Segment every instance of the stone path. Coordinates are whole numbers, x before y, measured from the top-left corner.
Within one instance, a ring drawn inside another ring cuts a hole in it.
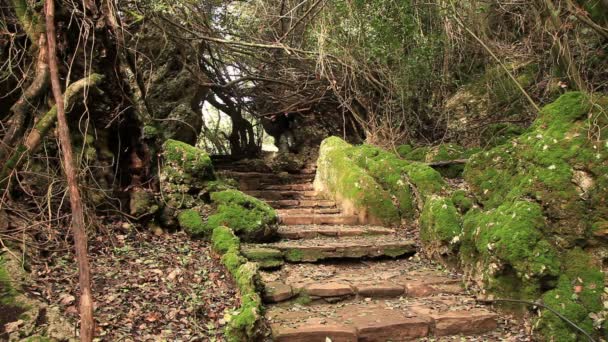
[[[227,175],[238,180],[240,190],[266,201],[278,211],[281,225],[279,232],[281,240],[273,243],[243,245],[243,253],[251,259],[258,260],[264,270],[261,275],[264,286],[264,299],[267,304],[265,316],[272,330],[272,340],[283,342],[402,341],[428,338],[438,340],[448,337],[480,334],[472,340],[504,340],[505,332],[504,320],[488,308],[477,304],[472,296],[466,293],[460,276],[451,274],[440,267],[416,256],[417,244],[393,228],[359,225],[357,216],[343,215],[334,201],[328,200],[313,190],[314,169],[310,168],[298,174],[283,174],[223,171]]]

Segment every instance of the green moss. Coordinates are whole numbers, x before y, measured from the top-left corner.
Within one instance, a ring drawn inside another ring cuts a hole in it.
[[[602,296],[604,285],[604,275],[591,261],[590,257],[578,247],[567,253],[562,259],[564,267],[564,272],[560,277],[556,288],[546,293],[542,297],[544,304],[556,310],[567,318],[592,335],[594,334],[594,326],[589,314],[603,311]],[[539,319],[538,328],[540,334],[548,340],[561,341],[577,341],[577,334],[573,328],[549,311],[543,310]],[[583,338],[582,334],[578,337]]]
[[[178,221],[181,228],[186,232],[192,236],[199,237],[208,235],[214,230],[208,229],[208,228],[203,221],[200,214],[195,210],[190,209],[182,211],[178,215]]]
[[[253,261],[259,261],[271,259],[282,259],[283,253],[279,250],[271,248],[257,247],[253,247],[251,248],[247,248],[242,250],[243,255],[244,255],[249,259]]]
[[[519,136],[525,132],[525,129],[519,126],[513,124],[505,123],[495,124],[489,125],[482,130],[480,139],[481,141],[481,145],[485,148],[490,148],[502,145],[507,143],[518,136]]]
[[[409,160],[413,161],[424,162],[426,161],[426,157],[430,150],[430,148],[428,147],[419,147],[414,149],[410,152],[403,156],[403,158]]]
[[[469,211],[464,219],[464,227],[463,246],[460,254],[463,264],[471,264],[471,260],[477,260],[476,272],[484,272],[483,276],[489,289],[499,291],[502,286],[496,280],[508,281],[512,277],[514,282],[523,284],[518,297],[531,298],[539,294],[542,281],[549,277],[554,277],[558,275],[560,266],[555,249],[544,239],[543,232],[546,227],[541,207],[537,204],[524,201],[516,201],[511,203],[507,202],[496,209],[483,212],[476,210]]]
[[[362,168],[356,165],[350,157],[354,147],[337,137],[331,137],[324,140],[321,145],[317,167],[317,182],[321,182],[329,193],[333,193],[342,199],[350,201],[357,210],[367,212],[371,217],[387,225],[397,224],[400,220],[398,208],[393,204],[391,196],[379,183]]]
[[[240,247],[240,242],[231,229],[227,227],[220,226],[214,229],[212,235],[212,241],[213,247],[218,253],[223,254],[227,253],[230,249],[238,250]]]
[[[301,292],[293,301],[293,303],[304,306],[311,304],[313,301],[309,294],[305,292]]]
[[[412,152],[413,148],[412,146],[408,144],[403,144],[405,145],[401,145],[396,148],[397,152],[400,157],[405,158],[408,154]]]
[[[461,223],[461,217],[451,199],[438,196],[433,196],[426,201],[420,219],[420,237],[426,250],[433,254],[437,253],[442,254],[449,252],[452,248],[456,246],[455,242],[455,238],[459,236],[462,232]]]
[[[384,255],[389,256],[393,258],[396,258],[402,256],[411,252],[411,250],[407,248],[401,247],[390,247],[384,249]]]
[[[289,249],[284,252],[285,259],[290,262],[315,262],[324,259],[325,257],[323,253],[317,250],[313,249],[304,249],[292,248],[294,249]]]
[[[256,290],[256,286],[258,270],[255,263],[245,263],[239,267],[235,274],[236,282],[239,288],[241,296],[241,305],[236,315],[232,317],[226,329],[226,340],[238,342],[255,340],[259,336],[258,325],[262,316],[262,309],[261,298]]]
[[[391,153],[369,145],[363,145],[350,149],[347,153],[354,162],[372,176],[377,183],[381,185],[384,190],[388,192],[396,203],[399,210],[399,215],[404,218],[413,219],[415,215],[415,211],[414,196],[411,189],[407,175],[403,171],[403,165],[407,163],[397,158]]]
[[[462,190],[457,190],[452,193],[452,194],[451,198],[454,205],[459,209],[460,213],[464,214],[470,210],[473,206],[474,205],[474,201],[469,197],[468,196],[466,191]]]
[[[608,192],[608,179],[599,176],[608,172],[608,147],[605,143],[595,142],[588,139],[588,134],[593,128],[590,123],[605,125],[607,120],[601,109],[608,108],[606,97],[591,99],[583,93],[573,92],[563,95],[553,103],[545,107],[529,132],[522,135],[509,144],[502,145],[489,151],[472,156],[465,170],[464,175],[476,196],[486,208],[496,208],[506,200],[510,201],[525,198],[532,198],[541,203],[545,209],[545,214],[553,220],[549,228],[553,242],[565,247],[571,247],[580,239],[591,235],[590,223],[608,216],[606,196],[600,194]],[[582,191],[575,179],[582,174],[591,179],[594,183],[592,188]],[[589,212],[593,217],[587,218]]]
[[[210,216],[205,226],[207,231],[211,231],[217,227],[222,226],[226,226],[232,229],[236,235],[247,242],[260,242],[272,239],[276,234],[276,230],[277,216],[275,211],[267,204],[253,197],[247,195],[237,190],[227,190],[211,194],[212,201],[218,205],[216,213]]]
[[[211,172],[212,168],[212,163],[210,157],[204,151],[186,143],[170,139],[163,144],[163,155],[167,160],[180,166],[190,172],[202,173]]]
[[[235,274],[239,267],[247,261],[239,252],[237,249],[229,249],[221,258],[222,263],[225,265],[231,274]]]
[[[159,134],[159,131],[157,127],[152,125],[145,125],[143,128],[143,135],[144,139],[152,139],[156,138]]]
[[[0,255],[0,305],[15,305],[15,296],[18,294],[16,289],[12,285],[12,281],[6,268],[4,259],[2,255]]]
[[[24,342],[51,342],[54,340],[52,339],[47,337],[41,336],[31,336],[24,340]]]

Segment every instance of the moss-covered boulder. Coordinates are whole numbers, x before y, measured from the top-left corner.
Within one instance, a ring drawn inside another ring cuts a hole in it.
[[[602,325],[605,312],[602,296],[604,292],[604,275],[597,264],[593,262],[589,255],[578,247],[571,250],[561,257],[563,269],[558,281],[556,288],[543,294],[542,299],[543,303],[555,310],[592,335]],[[547,310],[543,310],[536,325],[538,331],[546,340],[557,341],[577,341],[577,332],[569,325],[553,313]]]
[[[461,214],[464,214],[474,207],[474,201],[465,190],[458,189],[452,192],[451,198],[452,202],[459,210]]]
[[[531,198],[543,205],[545,215],[551,222],[546,231],[553,243],[564,248],[569,248],[591,237],[593,224],[605,220],[608,216],[607,194],[608,190],[608,148],[605,137],[606,132],[593,129],[607,124],[605,112],[608,107],[608,97],[591,99],[585,94],[578,92],[571,92],[562,96],[556,101],[543,109],[538,119],[527,133],[506,144],[473,156],[467,165],[464,175],[475,195],[486,208],[496,208],[504,202],[527,198]],[[588,138],[594,131],[598,133],[592,138]]]
[[[334,195],[346,208],[350,208],[354,213],[365,213],[366,221],[390,225],[398,224],[401,219],[412,219],[416,214],[417,207],[422,207],[426,199],[431,195],[441,193],[446,190],[446,183],[438,172],[422,163],[399,159],[395,154],[370,145],[353,146],[336,137],[330,137],[322,142],[317,168],[317,176],[315,180],[316,189]]]
[[[398,208],[394,205],[390,193],[383,188],[366,170],[356,164],[350,156],[353,146],[338,137],[329,137],[322,142],[317,163],[317,171],[315,181],[315,188],[332,196],[341,204],[346,213],[358,213],[363,222],[377,223],[391,225],[397,224],[400,220]]]
[[[430,255],[443,256],[453,254],[452,251],[457,251],[459,244],[459,237],[462,232],[461,224],[462,220],[460,214],[451,199],[439,196],[432,196],[425,202],[423,210],[420,216],[420,238],[426,253]]]
[[[208,232],[213,232],[215,228],[222,226],[230,227],[244,242],[262,242],[271,240],[275,237],[278,228],[277,224],[278,218],[276,212],[268,204],[237,190],[224,190],[226,191],[216,192],[211,194],[211,199],[217,206],[216,212],[212,215],[208,217],[204,230]]]
[[[206,183],[215,179],[211,160],[207,153],[195,147],[180,141],[172,140],[167,140],[163,145],[163,163],[160,176],[161,184],[162,197],[166,205],[174,209],[187,209],[197,206],[205,193]]]
[[[558,278],[560,267],[557,250],[549,243],[545,237],[547,226],[541,207],[536,203],[525,201],[506,202],[497,208],[485,211],[474,209],[465,214],[463,225],[463,235],[461,239],[460,257],[463,265],[485,288],[508,298],[517,298],[536,299],[541,293],[541,288],[551,286],[551,282]]]
[[[180,227],[187,233],[192,236],[197,237],[201,237],[210,234],[213,230],[208,230],[199,212],[193,209],[188,209],[180,212],[177,217]]]

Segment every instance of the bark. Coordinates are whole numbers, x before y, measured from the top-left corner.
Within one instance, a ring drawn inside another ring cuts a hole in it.
[[[4,161],[11,150],[27,128],[26,123],[34,102],[45,93],[49,83],[49,71],[47,59],[46,35],[43,28],[40,24],[40,18],[36,15],[31,13],[25,0],[13,0],[13,7],[16,14],[23,29],[26,33],[33,46],[38,49],[38,53],[34,79],[31,84],[27,87],[19,99],[11,106],[9,118],[5,125],[8,129],[4,136],[0,145],[0,161]]]
[[[0,175],[0,191],[5,189],[12,174],[13,170],[17,169],[25,158],[27,154],[34,152],[39,146],[42,140],[54,125],[57,119],[57,106],[53,106],[48,112],[39,119],[26,138],[24,143],[16,147],[14,152],[3,166]],[[100,74],[94,74],[90,76],[73,83],[67,88],[64,95],[65,107],[69,108],[79,96],[84,89],[94,86],[100,83],[103,78]]]
[[[49,71],[47,61],[46,37],[43,32],[38,39],[39,47],[40,45],[37,62],[36,75],[34,79],[15,104],[11,108],[11,115],[6,125],[8,130],[2,140],[0,151],[0,160],[4,160],[9,151],[15,144],[22,135],[26,128],[26,123],[29,113],[32,108],[31,105],[46,91],[49,81]]]
[[[79,273],[80,297],[80,316],[81,320],[80,333],[80,341],[91,342],[94,335],[93,304],[90,277],[90,269],[87,252],[87,239],[85,227],[84,211],[77,178],[78,174],[74,161],[69,129],[66,118],[63,96],[60,83],[56,50],[54,14],[55,13],[54,0],[46,0],[46,23],[50,71],[51,75],[51,84],[56,104],[59,140],[63,158],[63,166],[68,185],[72,215],[72,230]]]

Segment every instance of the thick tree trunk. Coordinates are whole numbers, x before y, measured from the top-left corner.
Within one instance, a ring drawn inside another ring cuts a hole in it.
[[[51,76],[51,83],[57,109],[57,115],[59,139],[63,157],[63,165],[68,184],[72,214],[72,229],[79,272],[80,298],[80,315],[81,319],[80,336],[81,341],[90,342],[94,337],[93,304],[90,277],[90,269],[87,251],[87,239],[85,227],[84,211],[77,178],[78,174],[74,162],[69,129],[66,118],[63,96],[60,84],[56,50],[54,15],[54,0],[46,0],[46,23],[50,72]]]

